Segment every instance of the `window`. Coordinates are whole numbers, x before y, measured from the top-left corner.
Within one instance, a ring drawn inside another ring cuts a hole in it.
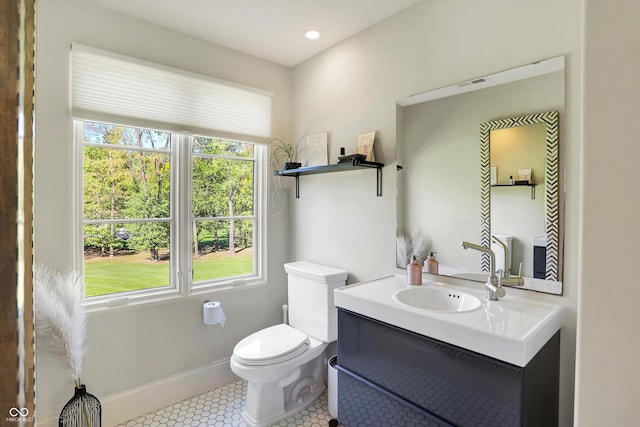
[[[258,279],[261,274],[260,232],[262,172],[267,148],[251,143],[209,137],[178,134],[158,130],[75,120],[76,146],[82,146],[81,173],[82,253],[86,297],[131,297],[180,292],[186,294],[195,289]]]
[[[73,43],[71,53],[71,115],[74,119],[76,211],[78,218],[76,269],[84,273],[86,297],[96,304],[119,304],[176,294],[186,295],[195,290],[260,281],[263,275],[265,217],[263,203],[266,185],[266,146],[256,143],[269,137],[271,132],[271,93],[261,90]]]
[[[90,122],[80,122],[83,138],[83,233],[85,296],[90,297],[144,289],[170,286],[171,234],[176,225],[172,218],[171,197],[173,186],[171,173],[172,153],[171,135],[165,132]]]
[[[193,279],[195,283],[225,277],[248,275],[253,273],[254,189],[254,145],[250,144],[203,137],[194,137],[192,147],[192,230],[192,255]]]

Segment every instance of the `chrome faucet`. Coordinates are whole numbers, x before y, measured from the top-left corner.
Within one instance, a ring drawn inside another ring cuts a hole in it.
[[[489,300],[496,301],[505,296],[506,293],[495,273],[495,253],[489,248],[464,241],[461,243],[462,249],[472,249],[489,254],[490,261],[490,274],[485,285],[488,291],[487,297]]]
[[[524,279],[521,275],[521,270],[517,276],[512,277],[510,273],[510,269],[508,268],[509,256],[509,250],[506,244],[497,237],[495,235],[491,235],[491,239],[498,244],[502,246],[504,254],[504,268],[499,275],[499,279],[500,285],[519,286],[524,286]]]

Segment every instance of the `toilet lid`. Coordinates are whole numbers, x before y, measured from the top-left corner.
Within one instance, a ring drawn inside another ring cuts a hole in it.
[[[308,336],[302,332],[286,324],[272,326],[254,333],[241,340],[235,347],[233,353],[237,361],[246,365],[268,365],[283,362],[291,359],[305,352],[308,348],[310,344]]]

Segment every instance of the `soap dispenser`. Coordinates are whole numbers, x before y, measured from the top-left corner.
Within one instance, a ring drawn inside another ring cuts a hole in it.
[[[429,256],[425,262],[426,270],[426,272],[433,274],[438,274],[438,270],[439,264],[437,260],[436,260],[434,256],[435,252],[429,252]]]
[[[422,285],[422,268],[418,262],[416,256],[414,255],[410,264],[407,265],[407,283],[410,285]]]

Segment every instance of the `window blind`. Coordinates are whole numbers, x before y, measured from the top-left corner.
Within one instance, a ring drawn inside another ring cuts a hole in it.
[[[139,119],[138,124],[152,124],[168,130],[187,130],[193,132],[212,131],[218,133],[267,137],[271,135],[271,93],[214,79],[209,77],[92,48],[73,43],[71,54],[71,111],[75,118],[110,122],[117,121],[121,124],[132,124],[130,119]]]

